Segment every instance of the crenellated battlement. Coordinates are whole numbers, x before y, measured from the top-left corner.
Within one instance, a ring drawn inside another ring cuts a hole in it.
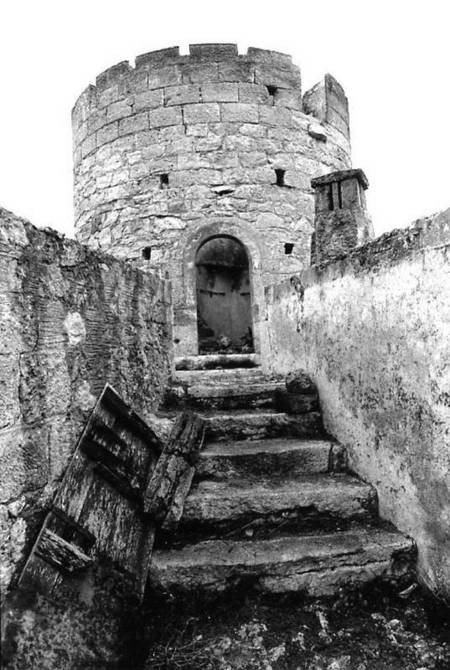
[[[136,57],[134,65],[127,61],[121,61],[98,75],[95,84],[90,84],[77,100],[72,111],[76,163],[84,157],[104,144],[138,129],[164,127],[189,121],[189,109],[184,113],[186,106],[198,104],[229,106],[218,115],[212,107],[204,109],[204,121],[209,122],[240,120],[254,122],[265,122],[275,114],[266,107],[278,107],[278,122],[289,124],[293,112],[300,112],[336,129],[348,140],[349,134],[348,101],[340,84],[329,74],[302,97],[300,68],[293,63],[290,55],[250,46],[245,54],[239,54],[237,44],[194,44],[189,46],[189,54],[180,54],[180,47],[171,47],[142,54]],[[320,129],[311,132],[318,139],[324,139],[325,133]],[[242,106],[233,110],[229,104]]]
[[[127,61],[120,62],[109,68],[97,76],[95,86],[89,85],[74,104],[73,115],[76,119],[80,108],[85,109],[86,105],[92,105],[96,103],[94,88],[98,96],[106,90],[117,86],[123,96],[135,93],[146,88],[154,89],[171,85],[179,85],[205,82],[242,83],[251,83],[280,88],[301,90],[301,80],[300,69],[292,63],[292,57],[283,53],[253,47],[249,47],[246,54],[239,54],[237,44],[191,44],[189,48],[189,54],[182,55],[178,46],[149,52],[136,56],[134,66]]]

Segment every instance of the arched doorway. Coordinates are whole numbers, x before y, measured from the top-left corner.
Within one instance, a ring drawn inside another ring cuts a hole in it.
[[[199,354],[216,353],[249,353],[254,351],[252,315],[252,296],[249,272],[249,261],[246,250],[242,243],[234,237],[222,235],[210,238],[200,245],[197,251],[195,263],[196,267],[197,317]]]

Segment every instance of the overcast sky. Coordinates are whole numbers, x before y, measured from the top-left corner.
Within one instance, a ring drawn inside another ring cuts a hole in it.
[[[50,226],[73,237],[70,110],[79,94],[102,71],[117,62],[151,50],[179,44],[184,54],[190,42],[236,42],[243,53],[249,45],[290,53],[301,68],[305,91],[330,71],[345,88],[350,103],[353,165],[364,169],[370,181],[369,204],[377,235],[396,227],[404,227],[417,218],[450,206],[450,82],[450,4],[448,0],[409,1],[403,0],[319,0],[269,0],[147,0],[1,0],[0,13],[1,36],[0,43],[0,205],[30,219],[36,226]]]

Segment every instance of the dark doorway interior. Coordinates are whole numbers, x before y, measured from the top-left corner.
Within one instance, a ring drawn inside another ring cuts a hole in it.
[[[251,293],[248,258],[245,248],[239,241],[231,237],[221,236],[210,239],[199,248],[196,255],[197,283],[197,308],[199,347],[199,354],[216,353],[249,353],[254,351],[251,312]]]

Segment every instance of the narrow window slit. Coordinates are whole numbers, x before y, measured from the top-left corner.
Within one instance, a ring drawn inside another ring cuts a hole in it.
[[[163,189],[168,188],[169,184],[169,175],[166,173],[164,173],[160,175],[160,188]]]
[[[342,183],[340,182],[338,182],[338,205],[341,210],[343,206],[342,195]]]
[[[284,243],[284,253],[287,255],[291,255],[294,248],[294,243]]]
[[[219,197],[221,196],[230,195],[234,193],[234,188],[227,188],[219,187],[221,188],[213,189],[213,190]]]
[[[277,87],[272,85],[267,85],[266,87],[269,94],[269,102],[270,100],[273,105],[274,103],[274,97],[277,91]]]
[[[287,172],[283,169],[275,169],[276,179],[276,185],[281,187],[285,186],[285,172]]]
[[[333,191],[333,185],[331,184],[329,184],[328,189],[328,194],[327,192],[328,198],[328,208],[331,212],[332,211],[334,210]]]
[[[151,246],[147,246],[142,249],[142,256],[144,260],[150,260],[151,258]]]

